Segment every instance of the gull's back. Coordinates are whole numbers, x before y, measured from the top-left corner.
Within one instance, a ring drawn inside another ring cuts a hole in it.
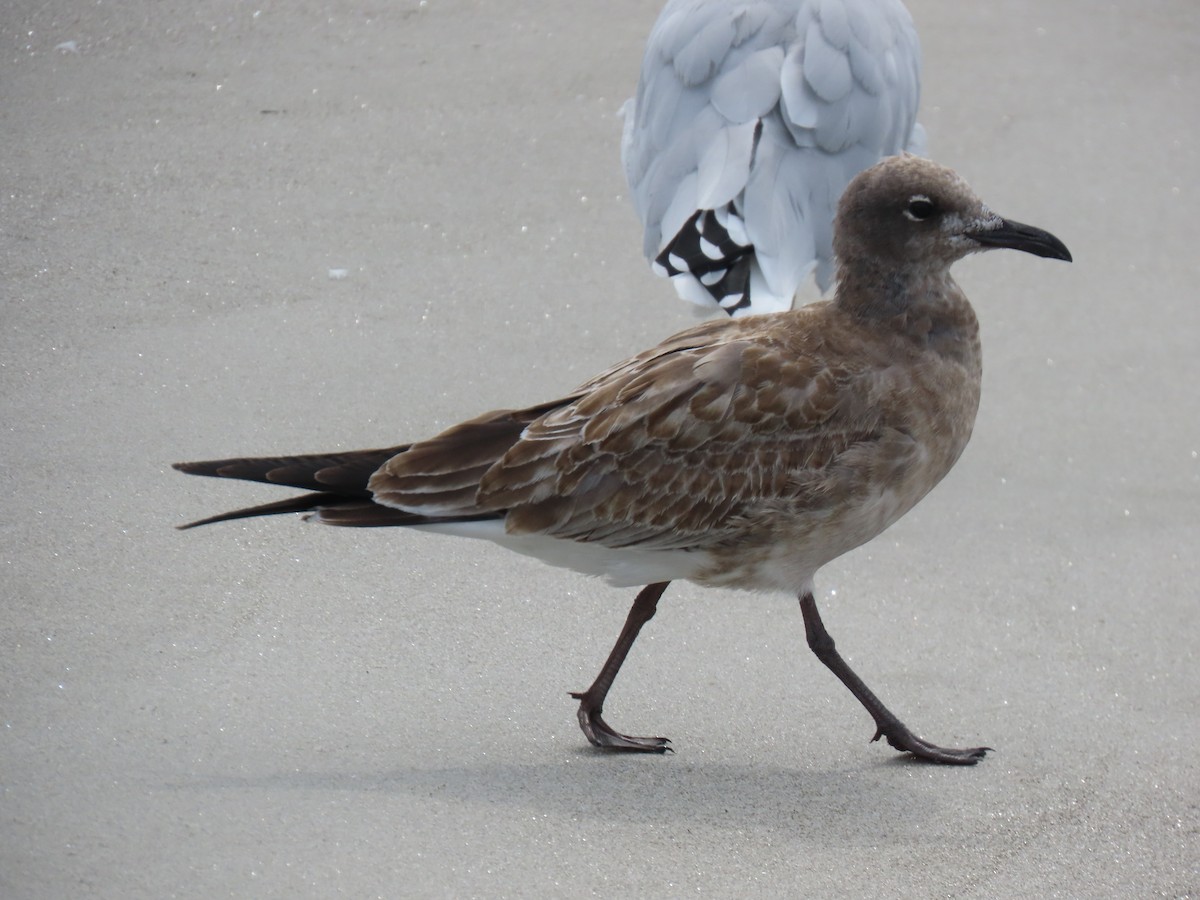
[[[626,103],[622,159],[635,207],[645,227],[643,252],[661,274],[670,275],[681,297],[737,315],[790,309],[796,290],[812,273],[823,292],[833,280],[832,223],[838,199],[852,177],[890,154],[923,151],[923,132],[915,120],[919,99],[920,51],[913,21],[900,0],[669,0],[647,42],[636,98]]]

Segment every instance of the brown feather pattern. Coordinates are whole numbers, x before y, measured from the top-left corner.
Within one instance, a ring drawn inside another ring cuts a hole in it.
[[[923,395],[936,404],[940,385],[918,386],[904,357],[915,359],[927,350],[923,335],[897,335],[892,322],[873,327],[825,302],[777,315],[705,322],[599,375],[562,400],[526,410],[493,412],[455,427],[388,460],[368,483],[377,502],[432,517],[503,513],[508,534],[535,534],[640,549],[711,549],[733,540],[745,547],[747,523],[757,523],[774,538],[769,522],[845,501],[863,470],[901,471],[911,459],[911,443],[895,436],[912,434],[913,422],[931,411],[924,403],[920,415],[909,400]],[[942,381],[963,381],[963,367],[949,363],[957,371]],[[974,398],[962,397],[973,416]]]
[[[543,558],[564,554],[548,548],[557,538],[614,551],[698,551],[689,564],[667,553],[652,580],[683,577],[707,584],[804,589],[821,565],[878,534],[924,496],[952,467],[970,436],[979,398],[980,350],[975,312],[947,271],[954,259],[1000,241],[1044,255],[1070,258],[1056,238],[1026,226],[1015,227],[986,209],[957,175],[908,156],[863,173],[843,204],[837,243],[843,263],[836,298],[778,314],[706,321],[610,368],[560,399],[525,409],[491,411],[418,443],[356,453],[180,464],[185,472],[293,485],[314,492],[310,497],[227,514],[256,515],[305,507],[318,510],[317,520],[340,525],[430,524],[503,520],[503,531],[479,527],[449,530],[499,540]],[[642,556],[573,554],[565,564],[606,573],[635,560],[620,578],[653,569]],[[907,210],[914,196],[941,214],[928,222]],[[1002,233],[1007,236],[977,242],[971,235]]]
[[[951,469],[969,439],[980,397],[981,365],[978,325],[970,304],[948,273],[952,262],[980,248],[1006,246],[1069,261],[1069,250],[1050,233],[1002,218],[989,211],[953,172],[913,156],[884,161],[856,178],[841,201],[834,243],[841,260],[836,298],[784,313],[708,321],[613,367],[559,400],[529,408],[489,412],[415,444],[354,453],[222,460],[176,465],[188,473],[292,485],[309,494],[215,516],[194,524],[289,512],[311,512],[314,520],[343,527],[411,526],[495,541],[513,550],[622,584],[643,586],[600,673],[579,698],[578,721],[591,744],[615,750],[664,753],[667,738],[621,735],[601,715],[607,693],[630,648],[671,580],[682,578],[704,585],[797,592],[809,647],[864,705],[891,746],[937,762],[973,765],[987,748],[947,749],[920,739],[886,708],[837,652],[815,606],[812,581],[822,565],[878,535],[912,507]]]

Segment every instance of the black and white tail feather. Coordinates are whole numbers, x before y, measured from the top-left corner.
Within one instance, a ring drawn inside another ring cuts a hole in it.
[[[744,224],[731,206],[716,210],[698,210],[655,259],[652,266],[655,273],[664,277],[686,276],[681,282],[693,287],[697,281],[707,295],[693,301],[706,305],[710,300],[731,315],[750,306],[750,277],[753,247],[746,236]]]

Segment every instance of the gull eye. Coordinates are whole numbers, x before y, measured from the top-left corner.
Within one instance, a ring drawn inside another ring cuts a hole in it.
[[[937,210],[936,205],[927,197],[923,195],[914,195],[909,201],[904,211],[905,217],[912,221],[923,221],[929,219]]]

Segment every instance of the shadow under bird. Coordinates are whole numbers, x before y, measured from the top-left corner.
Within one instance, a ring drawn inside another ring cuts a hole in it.
[[[605,696],[643,625],[651,618],[669,581],[682,578],[704,586],[787,591],[798,595],[809,646],[873,716],[876,732],[895,748],[939,763],[975,764],[989,748],[946,748],[924,741],[893,715],[842,659],[818,615],[812,582],[819,567],[878,535],[917,503],[954,466],[972,431],[980,396],[981,354],[977,316],[949,272],[953,262],[975,251],[1005,247],[1070,262],[1070,252],[1056,236],[993,214],[953,171],[919,157],[899,155],[858,174],[841,200],[834,232],[840,273],[835,297],[791,311],[704,322],[618,364],[561,398],[530,408],[488,412],[420,442],[359,452],[177,463],[182,472],[292,486],[310,493],[206,518],[183,527],[254,516],[303,511],[314,522],[344,526],[401,526],[481,539],[624,586],[643,586],[596,681],[577,697],[579,723],[591,744],[613,750],[663,752],[667,738],[621,735],[601,717]]]

